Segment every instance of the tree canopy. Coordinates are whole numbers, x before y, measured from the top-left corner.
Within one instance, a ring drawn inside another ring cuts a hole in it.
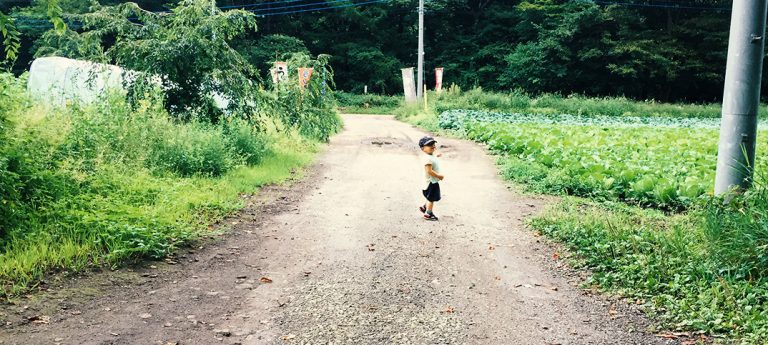
[[[444,85],[455,83],[464,88],[477,86],[500,91],[520,89],[533,94],[548,92],[597,96],[625,96],[637,99],[654,99],[668,101],[716,101],[722,97],[730,17],[730,0],[642,1],[619,2],[590,0],[427,0],[425,40],[426,82],[432,86],[434,67],[445,67]],[[416,59],[417,21],[416,0],[396,0],[364,5],[352,0],[296,0],[288,3],[271,0],[217,0],[216,5],[223,9],[240,9],[254,14],[260,30],[247,31],[231,44],[265,76],[271,62],[293,52],[329,53],[339,89],[360,93],[366,85],[372,92],[391,94],[401,92],[399,68],[415,66]],[[59,0],[64,13],[97,13],[100,4],[95,0]],[[17,25],[23,34],[22,47],[36,51],[52,44],[32,44],[36,40],[51,40],[30,26]],[[170,10],[174,6],[153,1],[140,1],[129,8],[158,12]],[[25,8],[4,8],[11,18],[24,16]],[[126,2],[117,0],[101,0],[103,6]],[[17,66],[23,67],[32,55],[21,57]],[[164,49],[180,49],[179,43],[169,43]],[[319,8],[329,8],[324,11],[310,11]],[[230,28],[232,23],[220,22]]]

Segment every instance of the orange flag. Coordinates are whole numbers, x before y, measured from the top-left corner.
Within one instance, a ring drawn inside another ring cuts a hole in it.
[[[298,68],[299,78],[299,86],[301,87],[302,91],[307,85],[313,72],[313,68]]]

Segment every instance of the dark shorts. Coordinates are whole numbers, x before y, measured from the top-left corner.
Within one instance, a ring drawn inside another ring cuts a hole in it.
[[[441,200],[441,196],[440,187],[438,183],[430,183],[427,187],[427,189],[423,190],[423,194],[426,199],[431,202],[436,202]]]

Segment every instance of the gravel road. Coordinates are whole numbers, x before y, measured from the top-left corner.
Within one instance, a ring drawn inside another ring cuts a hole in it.
[[[251,206],[223,223],[232,229],[225,235],[163,262],[67,281],[46,293],[5,306],[0,313],[0,344],[563,344],[671,344],[644,331],[648,324],[636,308],[577,288],[578,275],[551,257],[557,249],[524,227],[523,219],[545,207],[546,199],[516,194],[499,179],[493,159],[474,143],[437,137],[445,179],[441,184],[444,199],[434,207],[440,222],[425,222],[416,208],[422,203],[423,171],[419,164],[417,141],[424,133],[386,116],[344,116],[346,130],[335,137],[301,181],[286,187],[271,187],[249,200]]]

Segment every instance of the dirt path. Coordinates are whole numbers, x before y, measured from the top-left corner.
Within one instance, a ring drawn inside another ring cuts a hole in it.
[[[0,344],[450,344],[668,344],[642,331],[646,326],[636,310],[581,291],[551,260],[552,249],[523,227],[522,218],[540,209],[544,201],[513,194],[498,178],[492,161],[480,147],[468,142],[438,138],[446,180],[442,184],[444,200],[435,207],[440,222],[425,222],[418,212],[422,180],[416,143],[422,132],[383,116],[345,116],[346,130],[335,138],[305,180],[288,189],[267,189],[259,202],[228,222],[234,230],[221,241],[194,251],[184,251],[170,262],[146,268],[95,275],[81,281],[71,282],[41,297],[0,312]]]

